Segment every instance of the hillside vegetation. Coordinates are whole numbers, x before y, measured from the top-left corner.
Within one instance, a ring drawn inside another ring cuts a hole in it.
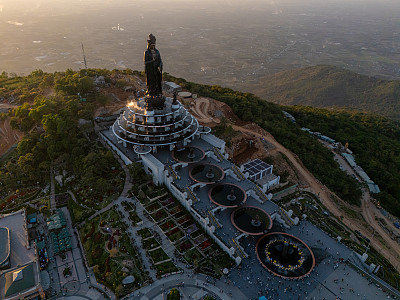
[[[347,202],[358,205],[360,204],[361,191],[356,180],[341,171],[338,164],[333,158],[333,154],[319,142],[301,130],[299,126],[295,125],[284,117],[281,107],[277,105],[263,100],[250,93],[243,93],[218,86],[211,86],[198,84],[187,81],[181,78],[175,78],[166,74],[166,80],[173,80],[186,88],[192,92],[224,102],[229,105],[237,116],[243,120],[254,122],[272,134],[278,142],[299,156],[304,165],[314,174],[314,176]]]
[[[357,163],[364,169],[374,182],[378,184],[382,192],[374,196],[381,202],[382,206],[394,214],[400,217],[400,122],[393,121],[386,118],[370,114],[357,113],[346,111],[336,111],[298,106],[284,108],[295,117],[299,125],[318,131],[335,139],[343,144],[349,143],[349,148],[354,152]]]
[[[358,74],[353,72],[332,66],[322,65],[316,66],[284,71],[267,78],[263,89],[257,91],[257,95],[266,95],[264,99],[278,104],[287,105],[300,105],[324,108],[333,107],[347,108],[365,112],[373,112],[393,119],[400,120],[400,81],[396,80],[389,81]]]

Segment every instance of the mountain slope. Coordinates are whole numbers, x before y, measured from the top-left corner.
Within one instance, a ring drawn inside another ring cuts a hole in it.
[[[279,104],[286,105],[304,105],[316,107],[345,107],[350,109],[377,113],[390,118],[400,120],[400,81],[396,80],[389,81],[358,74],[350,71],[331,66],[323,65],[308,67],[280,72],[265,79],[265,87],[261,90],[257,90],[257,95],[263,95],[266,100]]]

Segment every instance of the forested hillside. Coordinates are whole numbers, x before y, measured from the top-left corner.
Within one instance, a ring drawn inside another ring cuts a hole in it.
[[[366,112],[373,112],[394,119],[400,120],[400,81],[396,80],[390,81],[362,75],[346,70],[331,66],[322,65],[284,71],[267,78],[263,89],[257,91],[257,95],[265,95],[265,99],[278,104],[287,105],[303,105],[324,108],[328,107],[345,108]]]
[[[4,73],[0,76],[0,97],[11,99],[16,104],[21,104],[7,113],[0,113],[0,119],[10,119],[10,124],[14,129],[24,132],[24,136],[6,163],[0,160],[0,199],[8,195],[10,191],[14,191],[32,185],[32,183],[43,184],[48,178],[47,174],[52,164],[57,166],[58,170],[64,170],[75,176],[83,184],[91,187],[91,193],[99,197],[112,187],[113,175],[109,171],[112,166],[117,165],[111,151],[104,148],[97,142],[89,137],[94,132],[91,123],[95,109],[103,104],[105,96],[95,90],[91,73],[106,75],[111,74],[109,70],[84,70],[77,72],[69,70],[52,74],[37,70],[26,76],[9,76]],[[86,119],[86,125],[79,125],[79,119]],[[47,88],[51,90],[51,95],[45,96]],[[86,97],[84,102],[77,94]]]
[[[346,111],[337,111],[297,106],[284,108],[289,112],[294,115],[299,125],[318,131],[335,139],[343,144],[349,143],[349,147],[354,153],[357,163],[364,169],[374,182],[378,184],[382,192],[374,197],[381,201],[382,206],[396,215],[400,216],[400,122],[390,120],[385,118],[370,114],[357,113]]]
[[[234,91],[228,88],[223,88],[219,86],[211,86],[192,83],[180,78],[175,78],[171,76],[167,75],[165,80],[173,80],[194,93],[224,102],[229,105],[232,109],[242,120],[254,122],[271,133],[280,143],[293,152],[297,154],[307,168],[323,183],[336,193],[341,198],[350,203],[358,205],[360,202],[361,191],[355,179],[347,175],[341,171],[331,152],[315,139],[300,130],[300,127],[294,124],[284,117],[281,107],[277,105],[263,100],[251,94]]]

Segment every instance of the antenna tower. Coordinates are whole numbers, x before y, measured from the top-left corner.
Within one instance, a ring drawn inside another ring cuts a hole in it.
[[[83,43],[82,44],[81,42],[83,55],[85,67],[86,71],[88,68],[87,69],[87,64],[84,50]]]

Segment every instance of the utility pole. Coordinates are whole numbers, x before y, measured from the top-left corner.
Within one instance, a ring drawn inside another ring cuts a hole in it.
[[[88,67],[87,69],[87,63],[85,55],[83,43],[81,43],[83,55],[85,68],[87,71]]]
[[[366,250],[365,252],[366,254],[368,250],[369,250],[372,239],[373,239],[376,232],[374,229],[373,234],[369,242]]]

